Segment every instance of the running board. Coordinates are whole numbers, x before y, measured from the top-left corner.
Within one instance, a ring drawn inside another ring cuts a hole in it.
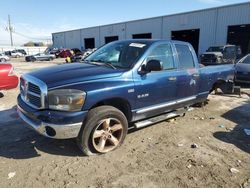
[[[134,124],[136,129],[148,126],[165,120],[179,116],[185,115],[185,114],[188,110],[188,108],[186,109],[187,108],[183,109],[185,108],[174,111],[158,116],[152,118],[137,122]]]

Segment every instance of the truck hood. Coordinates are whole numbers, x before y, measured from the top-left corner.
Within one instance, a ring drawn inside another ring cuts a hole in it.
[[[47,84],[48,88],[58,87],[62,86],[66,84],[73,84],[75,83],[87,81],[100,79],[114,77],[120,76],[124,71],[124,70],[113,69],[105,66],[87,64],[85,63],[71,63],[73,64],[68,64],[55,66],[38,70],[33,72],[27,73],[30,75],[41,80]]]
[[[224,55],[220,52],[206,52],[202,54],[205,54],[203,55],[208,54],[212,54],[217,56],[221,56]]]

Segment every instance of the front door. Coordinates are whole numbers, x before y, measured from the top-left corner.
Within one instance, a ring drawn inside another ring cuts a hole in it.
[[[175,76],[176,71],[176,67],[174,59],[171,45],[168,43],[162,43],[152,48],[146,57],[143,63],[144,64],[151,60],[157,60],[161,62],[162,67],[162,71],[153,71],[149,73],[141,75],[139,73],[135,75],[135,89],[137,105],[136,115],[137,119],[145,118],[156,115],[160,113],[163,113],[169,109],[174,105],[174,101],[176,96],[176,83],[177,79]]]

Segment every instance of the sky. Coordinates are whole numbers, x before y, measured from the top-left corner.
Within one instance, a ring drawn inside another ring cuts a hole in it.
[[[4,0],[1,2],[0,21],[0,45],[10,45],[10,37],[6,29],[8,19],[8,15],[10,15],[12,24],[14,31],[13,37],[14,45],[21,45],[29,41],[42,41],[46,42],[46,40],[51,38],[51,33],[60,31],[78,29],[88,27],[115,23],[133,20],[160,16],[196,10],[233,4],[247,2],[247,0],[165,0],[87,0],[76,0],[72,1],[68,0],[11,0]]]

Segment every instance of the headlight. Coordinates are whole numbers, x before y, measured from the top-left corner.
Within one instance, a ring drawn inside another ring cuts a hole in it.
[[[80,111],[85,101],[86,93],[82,91],[74,89],[60,89],[56,90],[50,91],[48,95],[49,107],[51,109],[63,111]]]

